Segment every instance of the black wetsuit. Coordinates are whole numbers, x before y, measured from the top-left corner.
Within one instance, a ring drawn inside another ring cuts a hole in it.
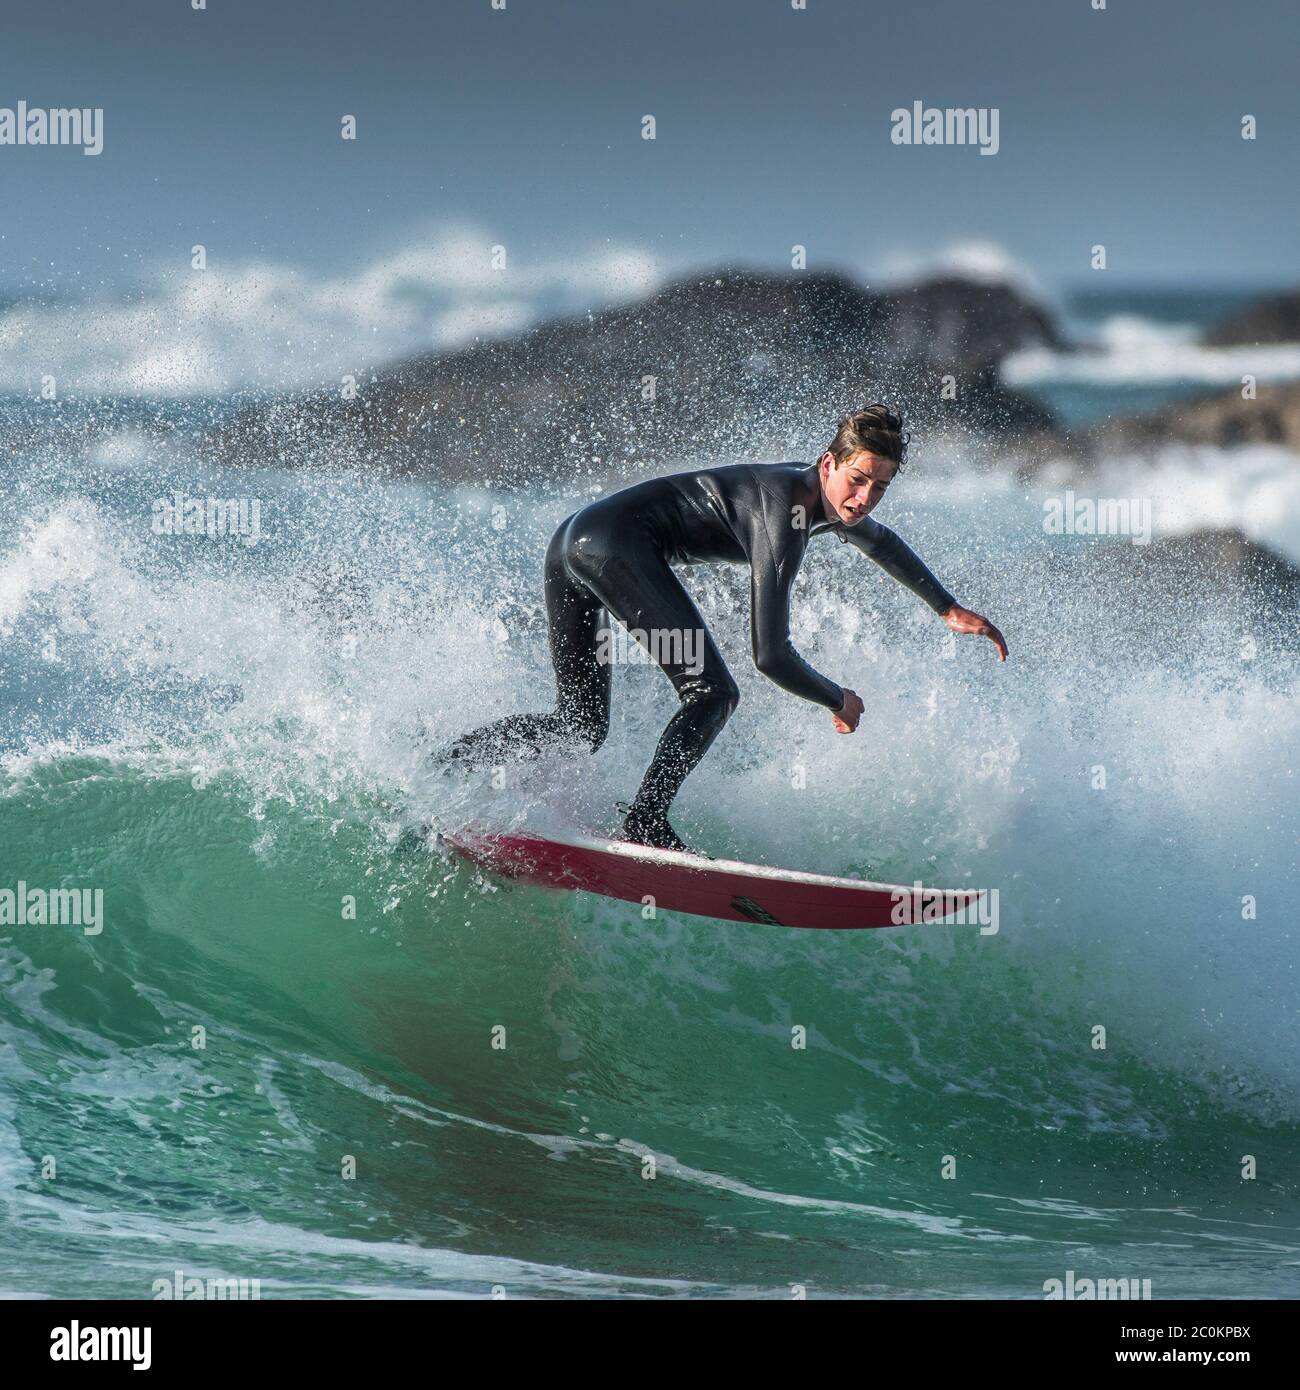
[[[832,529],[942,614],[955,600],[897,534],[868,517],[851,527],[825,519],[816,465],[786,463],[705,469],[644,481],[587,505],[560,524],[548,548],[545,563],[545,595],[558,699],[554,714],[512,716],[463,736],[447,751],[452,758],[477,763],[570,740],[597,750],[605,739],[609,723],[611,668],[601,657],[602,610],[608,610],[628,631],[694,633],[695,650],[665,640],[654,653],[682,703],[664,732],[629,814],[628,824],[653,833],[684,780],[705,753],[738,703],[739,691],[698,610],[670,565],[715,561],[750,564],[752,652],[757,668],[787,691],[836,711],[843,705],[843,689],[808,665],[795,650],[789,636],[790,594],[810,537]]]

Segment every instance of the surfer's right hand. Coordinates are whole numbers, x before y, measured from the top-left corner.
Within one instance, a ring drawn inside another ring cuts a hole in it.
[[[855,731],[865,706],[857,693],[845,687],[842,707],[831,715],[837,732],[847,734]]]

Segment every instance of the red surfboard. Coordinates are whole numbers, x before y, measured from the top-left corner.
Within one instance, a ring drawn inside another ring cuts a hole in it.
[[[982,890],[943,890],[884,884],[723,860],[576,835],[561,839],[522,832],[494,833],[475,827],[439,836],[464,859],[510,879],[535,886],[591,892],[640,904],[650,897],[658,908],[725,920],[810,929],[864,929],[942,920],[956,914],[969,923]]]

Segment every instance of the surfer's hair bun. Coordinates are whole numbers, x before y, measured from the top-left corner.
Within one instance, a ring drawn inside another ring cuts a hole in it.
[[[856,453],[864,451],[884,456],[902,467],[911,435],[905,432],[901,414],[887,405],[877,403],[849,413],[840,420],[834,439],[828,447],[835,458],[837,466]]]

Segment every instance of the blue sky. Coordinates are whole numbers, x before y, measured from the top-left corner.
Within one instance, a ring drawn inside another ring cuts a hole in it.
[[[819,0],[796,12],[786,0],[509,0],[503,13],[484,0],[214,0],[200,13],[181,0],[9,0],[0,55],[0,104],[103,106],[107,148],[97,160],[70,150],[0,148],[4,272],[111,277],[196,240],[337,273],[357,257],[395,248],[435,220],[469,220],[524,254],[555,255],[605,239],[643,246],[671,263],[785,262],[790,243],[807,244],[811,261],[869,267],[898,254],[936,252],[951,238],[996,242],[1047,279],[1087,273],[1087,246],[1106,241],[1114,273],[1224,279],[1294,277],[1300,208],[1300,89],[1295,68],[1300,11],[1292,0],[1113,0],[1099,13],[1085,0],[909,0],[905,5]],[[891,146],[888,112],[915,101],[1000,108],[1001,152]],[[357,113],[360,139],[350,146],[337,136],[342,113]],[[1243,111],[1259,117],[1260,139],[1248,144],[1237,133]],[[655,114],[659,138],[641,141],[639,118]]]
[[[325,298],[346,305],[331,331],[387,337],[387,318],[412,294],[438,320],[431,341],[453,343],[480,327],[508,331],[542,312],[640,294],[669,274],[728,262],[788,269],[791,245],[806,245],[809,268],[842,268],[872,283],[943,265],[1009,266],[1044,293],[1090,278],[1089,248],[1104,242],[1112,279],[1272,286],[1300,281],[1300,84],[1294,79],[1300,10],[1292,0],[1110,0],[1101,12],[1088,0],[908,0],[904,5],[832,0],[640,0],[509,0],[503,12],[484,0],[212,0],[198,13],[184,0],[7,0],[0,60],[0,105],[103,107],[105,151],[0,146],[0,292],[104,296],[185,279],[191,245],[202,242],[223,287],[212,303],[311,300],[311,309],[284,322],[299,335]],[[1001,150],[892,145],[890,111],[919,100],[931,106],[998,107]],[[479,263],[494,243],[507,247],[510,281],[484,282]],[[358,140],[339,139],[343,114],[357,115]],[[1258,118],[1259,139],[1240,139],[1242,114]],[[657,139],[640,139],[644,114],[656,116]]]

